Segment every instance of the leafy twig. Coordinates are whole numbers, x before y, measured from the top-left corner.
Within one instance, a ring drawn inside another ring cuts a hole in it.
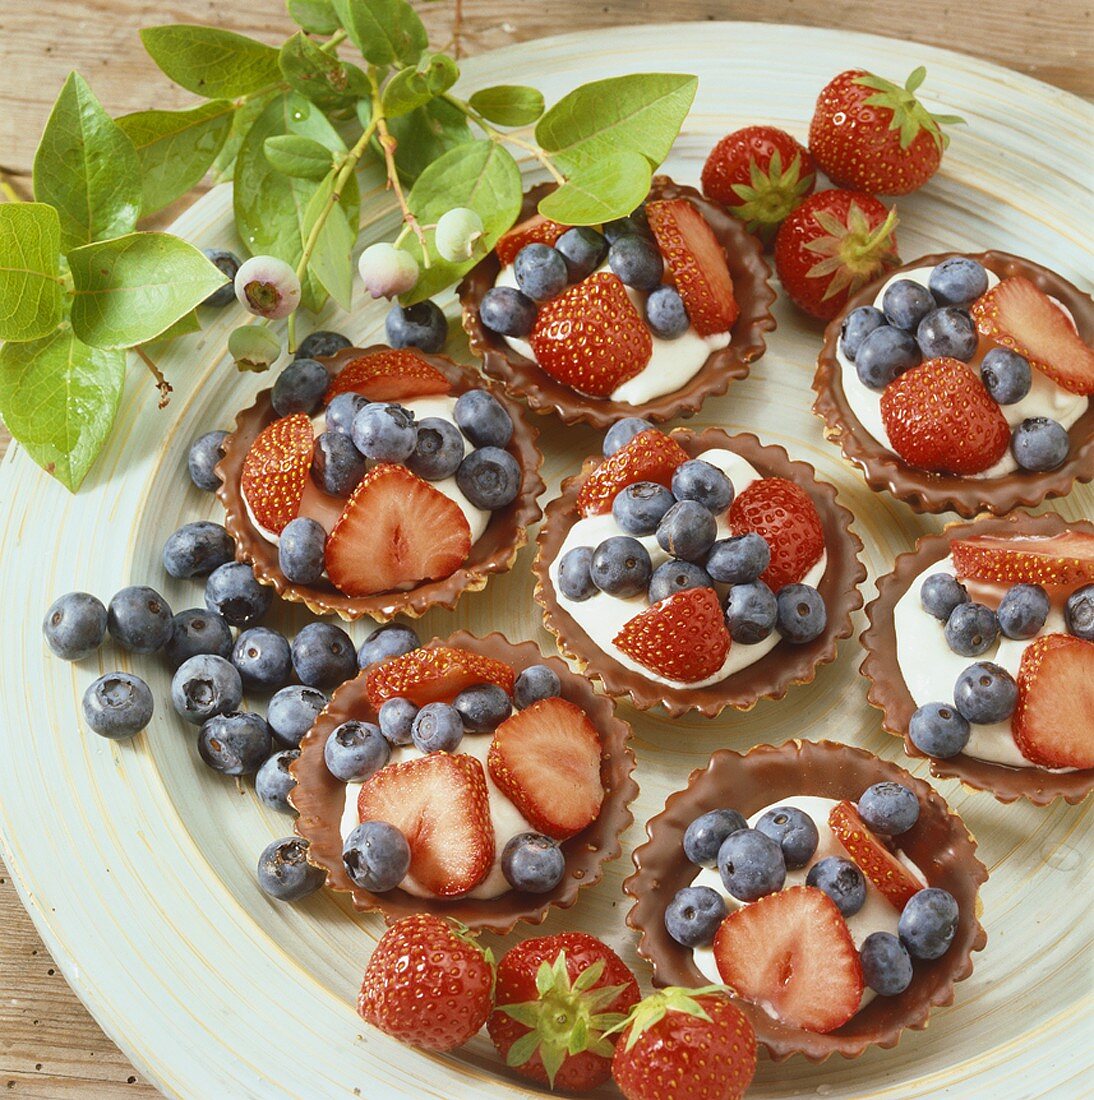
[[[156,364],[141,345],[137,345],[133,349],[146,365],[153,377],[160,395],[158,406],[161,410],[168,405],[173,388],[168,382]]]
[[[508,143],[531,154],[549,173],[557,184],[562,185],[567,181],[551,160],[545,151],[538,146],[519,137],[514,133],[501,131],[493,126],[468,103],[449,93],[445,93],[443,98],[478,126],[492,141]]]

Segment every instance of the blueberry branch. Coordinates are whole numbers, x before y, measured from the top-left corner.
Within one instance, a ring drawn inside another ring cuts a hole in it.
[[[153,376],[160,395],[158,406],[161,410],[168,405],[173,388],[168,382],[156,364],[141,345],[137,345],[133,349],[142,360]]]
[[[493,126],[466,102],[446,92],[443,98],[462,113],[485,133],[492,141],[508,143],[531,154],[549,173],[557,184],[562,185],[566,182],[564,175],[559,171],[545,151],[537,145],[518,137],[513,133],[502,132]]]

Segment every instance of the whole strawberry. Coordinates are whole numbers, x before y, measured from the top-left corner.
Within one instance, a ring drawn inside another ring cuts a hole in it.
[[[895,234],[897,216],[873,196],[855,191],[831,189],[813,195],[793,211],[782,224],[776,238],[774,256],[776,270],[785,292],[800,309],[819,319],[830,320],[843,309],[849,297],[864,285],[900,263]]]
[[[778,227],[791,211],[813,192],[816,180],[814,159],[807,150],[787,132],[771,126],[750,126],[727,135],[716,144],[706,160],[702,173],[702,187],[704,194],[722,204],[767,245],[772,244]]]
[[[940,126],[964,122],[959,116],[930,114],[914,95],[926,76],[926,68],[920,67],[911,73],[904,88],[863,70],[848,70],[835,77],[819,94],[810,128],[808,145],[818,165],[836,185],[875,194],[902,195],[920,188],[937,170],[949,139]]]
[[[740,1100],[754,1076],[757,1057],[755,1031],[747,1018],[726,995],[722,985],[695,989],[668,987],[647,997],[633,1009],[624,1026],[612,1062],[612,1077],[627,1100]]]
[[[615,952],[591,935],[579,931],[525,940],[510,949],[497,965],[496,1008],[488,1022],[489,1033],[499,1054],[520,1074],[558,1090],[575,1093],[588,1091],[603,1083],[610,1075],[615,1036],[605,1037],[606,1031],[622,1023],[640,997],[636,979]]]
[[[491,953],[479,946],[463,927],[433,915],[419,914],[401,919],[385,932],[368,962],[358,1000],[358,1012],[368,1022],[399,1041],[430,1050],[449,1051],[465,1043],[479,1031],[493,1007],[494,968]]]

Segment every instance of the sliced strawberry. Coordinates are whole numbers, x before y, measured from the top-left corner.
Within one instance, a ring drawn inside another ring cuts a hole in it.
[[[1017,276],[1004,279],[972,305],[971,312],[981,334],[1017,352],[1064,389],[1074,393],[1088,395],[1094,394],[1094,349],[1085,343],[1065,313],[1028,278]]]
[[[1094,767],[1094,643],[1067,634],[1048,634],[1036,639],[1023,651],[1018,674],[1018,701],[1012,717],[1012,731],[1019,749],[1028,760],[1042,767],[1087,769]]]
[[[641,481],[652,481],[667,487],[671,485],[673,471],[690,457],[675,439],[656,429],[650,428],[639,433],[627,444],[606,458],[586,477],[577,498],[577,508],[584,517],[610,511],[615,496],[626,486]]]
[[[479,759],[469,755],[437,752],[381,768],[365,781],[358,796],[359,821],[382,820],[396,827],[406,838],[412,852],[408,874],[422,888],[444,898],[468,892],[481,882],[495,861],[495,841],[485,775]]]
[[[862,820],[854,806],[849,801],[842,801],[832,808],[829,818],[829,826],[843,847],[866,876],[899,912],[909,899],[923,887],[876,835],[872,833]]]
[[[241,475],[242,493],[255,519],[260,526],[279,534],[284,527],[299,514],[300,504],[308,478],[314,445],[314,433],[309,417],[303,413],[297,413],[273,422],[261,431],[245,457]]]
[[[617,387],[642,371],[652,356],[652,338],[649,329],[628,296],[621,280],[613,273],[599,272],[567,288],[555,298],[541,304],[530,340],[537,362],[546,373],[581,393],[599,397],[609,397]]]
[[[1094,535],[1070,531],[1049,537],[1005,538],[982,535],[954,541],[951,545],[951,554],[958,578],[1005,584],[1025,583],[1052,586],[1080,587],[1094,582]]]
[[[355,597],[407,588],[423,581],[447,577],[465,561],[472,545],[467,518],[456,503],[402,466],[382,463],[372,468],[358,484],[326,541],[326,569],[331,582],[344,594]]]
[[[689,319],[699,335],[705,336],[729,331],[740,315],[724,250],[698,209],[685,199],[650,202],[646,207],[647,217],[674,283],[683,300]]]
[[[495,732],[487,760],[490,777],[535,829],[561,841],[579,832],[597,818],[604,794],[600,779],[601,747],[598,732],[581,708],[557,696],[537,701],[504,721]]]
[[[728,914],[715,935],[713,950],[720,977],[737,995],[750,1002],[769,1006],[783,1024],[818,1033],[830,1032],[847,1022],[858,1011],[863,991],[863,978],[858,953],[846,922],[834,901],[822,890],[809,886],[795,886],[767,895]]]
[[[943,357],[926,361],[888,384],[881,396],[880,405],[883,422],[894,451],[910,465],[933,472],[967,475],[982,472],[996,463],[1006,451],[1011,439],[1010,428],[999,407],[988,394],[981,381],[969,367],[955,359]]]
[[[504,662],[452,646],[433,646],[414,650],[376,665],[367,673],[366,690],[370,704],[376,709],[389,698],[406,697],[420,707],[430,702],[449,702],[462,691],[477,684],[493,683],[512,695],[515,674],[512,668]]]
[[[495,249],[502,266],[511,264],[516,256],[525,245],[532,243],[542,243],[553,246],[558,239],[569,227],[553,221],[539,214],[535,215],[515,225],[498,240]]]
[[[333,380],[324,398],[326,404],[342,392],[355,392],[373,401],[394,401],[421,396],[449,394],[451,388],[447,378],[409,349],[385,349],[349,361]]]
[[[675,593],[653,605],[626,622],[614,639],[614,645],[644,667],[659,675],[681,683],[691,683],[708,679],[723,667],[731,642],[718,596],[712,588],[694,588]]]
[[[778,477],[767,477],[755,481],[734,498],[728,515],[730,530],[736,535],[752,532],[760,534],[768,543],[771,553],[770,563],[760,579],[776,592],[785,585],[799,582],[820,558],[825,548],[823,529],[815,504],[809,494],[794,482]]]

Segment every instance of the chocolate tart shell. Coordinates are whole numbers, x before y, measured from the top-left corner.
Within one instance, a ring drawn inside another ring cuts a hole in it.
[[[538,433],[523,408],[478,374],[446,357],[415,352],[450,381],[452,395],[478,388],[488,389],[504,406],[513,420],[513,435],[507,450],[518,460],[522,471],[521,491],[511,504],[493,514],[482,536],[475,542],[464,565],[445,578],[420,584],[412,589],[355,597],[343,594],[326,579],[309,586],[290,583],[279,568],[277,546],[267,541],[251,522],[242,496],[241,475],[246,455],[258,434],[278,417],[271,404],[272,387],[259,393],[254,404],[237,415],[235,428],[224,444],[224,457],[215,469],[222,481],[216,493],[226,511],[225,527],[236,543],[236,559],[250,564],[259,583],[272,586],[281,598],[305,604],[316,615],[335,613],[347,621],[366,616],[385,622],[400,614],[415,618],[438,606],[451,610],[464,592],[482,590],[492,574],[508,571],[527,539],[527,528],[543,515],[537,499],[546,487],[539,473],[542,456],[536,444]],[[348,348],[321,360],[335,377],[353,359],[387,349],[379,344],[364,349]]]
[[[812,409],[825,423],[825,437],[839,445],[844,457],[858,468],[873,491],[887,490],[918,513],[954,512],[968,519],[986,511],[999,516],[1019,506],[1032,507],[1049,498],[1066,495],[1076,482],[1085,483],[1094,479],[1094,401],[1070,429],[1071,449],[1067,461],[1058,469],[1040,473],[1016,471],[989,480],[933,473],[910,466],[871,435],[854,414],[844,391],[837,349],[843,319],[855,308],[872,304],[881,284],[904,271],[934,265],[952,256],[969,255],[1002,278],[1023,275],[1070,309],[1081,337],[1089,344],[1094,344],[1094,301],[1065,279],[1040,265],[1004,252],[992,251],[976,254],[950,252],[928,255],[892,270],[850,299],[842,312],[827,325],[812,386],[817,395]]]
[[[538,537],[533,571],[536,577],[535,597],[544,610],[544,624],[556,637],[559,650],[577,664],[584,675],[598,679],[609,696],[627,696],[642,711],[659,704],[674,718],[693,709],[712,719],[727,707],[748,711],[762,698],[782,699],[791,685],[812,682],[818,667],[835,659],[838,641],[852,635],[851,615],[864,604],[858,588],[867,573],[858,556],[864,545],[851,528],[852,514],[838,503],[835,487],[817,479],[815,469],[808,463],[792,460],[781,446],[762,444],[754,434],[731,435],[714,427],[698,433],[679,427],[668,433],[693,458],[714,447],[732,450],[750,462],[763,476],[779,476],[795,482],[810,494],[821,518],[828,562],[818,587],[827,607],[827,628],[816,640],[800,646],[782,642],[753,664],[708,687],[692,688],[667,686],[630,669],[602,650],[560,604],[549,575],[549,566],[556,559],[571,527],[579,518],[575,503],[584,480],[603,459],[596,455],[586,459],[579,473],[563,481],[559,496],[549,503]]]
[[[1066,520],[1053,512],[1034,516],[1020,512],[1003,517],[985,517],[971,523],[951,523],[942,533],[921,537],[913,550],[897,556],[892,571],[878,580],[878,595],[866,608],[868,625],[859,638],[866,653],[859,670],[870,682],[867,700],[883,712],[882,723],[887,732],[903,738],[906,755],[913,758],[927,758],[932,776],[944,779],[954,778],[973,789],[991,792],[1000,802],[1011,803],[1023,797],[1038,806],[1046,806],[1059,797],[1072,804],[1082,801],[1094,786],[1094,768],[1059,774],[1034,766],[1015,768],[974,758],[963,753],[945,760],[928,757],[915,747],[908,736],[908,725],[916,705],[900,672],[893,616],[896,604],[924,569],[948,556],[951,541],[973,535],[988,535],[1005,537],[1050,536],[1072,530],[1094,535],[1094,523]]]
[[[399,889],[376,895],[354,885],[343,868],[341,827],[346,785],[332,776],[324,763],[324,747],[329,733],[350,718],[376,722],[376,713],[367,701],[365,671],[341,686],[300,744],[300,756],[290,767],[298,783],[289,797],[299,815],[295,831],[309,842],[309,861],[326,871],[328,887],[351,894],[354,907],[361,912],[380,911],[389,924],[407,915],[427,911],[454,918],[471,928],[506,934],[519,922],[541,923],[551,908],[568,908],[577,901],[579,890],[601,881],[603,864],[621,855],[621,835],[634,819],[629,807],[640,791],[631,774],[637,761],[628,743],[631,733],[630,725],[615,716],[611,700],[594,692],[591,683],[572,673],[559,657],[545,657],[533,642],[511,643],[499,632],[480,637],[461,631],[444,640],[434,638],[426,648],[442,644],[459,647],[508,663],[518,673],[533,664],[547,664],[560,676],[563,697],[583,709],[600,734],[602,746],[601,779],[606,793],[598,818],[585,829],[562,844],[567,869],[557,888],[543,895],[512,890],[493,899],[458,898],[426,900]],[[488,734],[468,734],[469,738],[492,736]]]
[[[694,987],[709,984],[693,961],[692,952],[671,938],[664,927],[664,910],[678,890],[692,882],[699,870],[682,855],[682,839],[688,823],[707,810],[731,805],[747,817],[786,796],[809,795],[855,801],[868,786],[886,779],[912,788],[922,807],[917,825],[899,838],[900,847],[917,863],[931,885],[946,889],[957,899],[960,915],[955,939],[946,954],[936,961],[916,961],[913,981],[904,993],[896,997],[877,997],[839,1029],[822,1034],[783,1025],[755,1004],[733,998],[754,1025],[758,1042],[777,1061],[797,1053],[819,1063],[833,1054],[855,1059],[869,1046],[894,1047],[905,1029],[925,1029],[932,1007],[952,1004],[955,984],[972,974],[972,952],[984,949],[988,937],[979,922],[978,888],[988,879],[988,871],[975,854],[976,843],[964,825],[931,786],[903,770],[860,749],[829,741],[791,741],[779,746],[761,745],[744,754],[718,749],[705,769],[692,771],[687,787],[668,797],[664,810],[645,825],[649,840],[632,853],[637,872],[624,881],[623,888],[635,900],[626,921],[640,936],[637,952],[652,964],[654,984]]]
[[[541,414],[555,413],[566,423],[587,423],[602,431],[624,416],[638,416],[657,422],[694,414],[708,397],[724,394],[732,380],[747,377],[750,363],[762,356],[766,348],[765,333],[777,327],[770,309],[777,295],[770,283],[771,272],[759,241],[745,230],[743,223],[690,187],[679,185],[666,176],[655,176],[648,200],[685,198],[700,211],[726,253],[740,314],[731,331],[731,344],[710,354],[699,371],[682,388],[636,405],[581,394],[543,371],[537,364],[510,347],[503,337],[483,327],[478,310],[484,294],[494,286],[501,264],[493,251],[463,279],[457,290],[463,309],[463,323],[472,351],[481,358],[483,373],[501,382],[511,395],[524,399],[532,409]],[[539,201],[554,188],[555,184],[540,184],[526,193],[519,221],[535,214]]]

